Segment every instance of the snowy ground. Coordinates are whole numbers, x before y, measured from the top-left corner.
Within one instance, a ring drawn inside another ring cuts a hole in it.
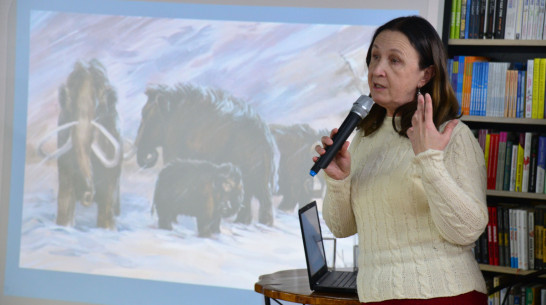
[[[151,203],[145,195],[122,191],[122,213],[117,219],[117,231],[96,228],[96,205],[87,208],[77,205],[75,227],[63,227],[55,225],[56,205],[55,187],[51,187],[49,191],[30,191],[25,193],[22,226],[20,267],[132,278],[228,287],[251,290],[260,275],[285,269],[306,268],[299,224],[296,213],[276,212],[275,226],[269,227],[256,223],[249,225],[237,224],[227,220],[222,223],[221,233],[211,238],[197,238],[195,221],[193,217],[180,216],[172,231],[158,229],[156,216],[151,214]],[[352,255],[353,237],[338,241],[336,267],[352,267]],[[326,253],[331,253],[331,241],[325,241]],[[325,236],[329,236],[326,226],[322,224]],[[36,170],[32,176],[41,177]],[[280,198],[274,198],[278,204]]]

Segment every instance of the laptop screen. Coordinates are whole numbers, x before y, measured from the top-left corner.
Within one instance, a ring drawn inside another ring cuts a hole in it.
[[[301,209],[299,214],[307,262],[310,277],[314,275],[323,268],[326,268],[326,260],[321,231],[316,203],[312,202]]]

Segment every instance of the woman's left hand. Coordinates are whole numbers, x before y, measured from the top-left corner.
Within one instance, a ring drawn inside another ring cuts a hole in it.
[[[451,120],[446,126],[442,133],[438,131],[433,121],[433,115],[432,102],[430,94],[426,93],[425,96],[419,94],[417,101],[417,109],[412,118],[412,126],[408,129],[407,134],[412,144],[413,151],[416,155],[429,149],[440,150],[444,150],[450,139],[453,130],[459,120]]]

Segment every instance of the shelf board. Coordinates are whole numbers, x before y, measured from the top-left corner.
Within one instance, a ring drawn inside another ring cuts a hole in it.
[[[491,272],[508,274],[521,275],[527,275],[532,273],[536,271],[537,270],[525,270],[514,268],[507,267],[503,266],[497,266],[485,264],[479,264],[480,270],[483,271]]]
[[[546,200],[546,194],[540,193],[519,192],[507,191],[487,190],[486,193],[487,196],[503,197],[518,198],[528,199],[541,200]]]
[[[532,46],[540,47],[542,46],[546,47],[546,40],[516,40],[494,39],[448,39],[448,45],[455,46]]]
[[[465,115],[460,118],[464,122],[475,122],[486,123],[505,124],[509,124],[532,125],[541,125],[546,126],[546,119],[541,119],[519,118],[496,117],[482,116],[471,116]]]

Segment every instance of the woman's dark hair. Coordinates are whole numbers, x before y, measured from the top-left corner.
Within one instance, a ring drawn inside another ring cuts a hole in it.
[[[366,58],[368,68],[370,63],[372,48],[376,38],[380,33],[386,30],[395,31],[404,34],[417,52],[419,56],[419,68],[424,69],[431,66],[433,67],[433,72],[432,77],[429,82],[420,88],[421,94],[430,93],[433,105],[433,121],[437,128],[443,123],[452,119],[460,117],[459,112],[459,105],[457,99],[449,81],[447,69],[447,54],[440,38],[433,26],[425,19],[419,16],[408,16],[394,19],[379,27],[375,32],[371,41]],[[417,100],[416,96],[414,100],[399,107],[394,112],[392,124],[399,134],[407,137],[406,131],[411,127],[411,120],[417,106]],[[370,112],[358,127],[364,130],[365,136],[369,135],[379,129],[386,116],[386,109],[376,104],[374,104]],[[397,127],[394,119],[398,114],[401,118],[401,124],[399,131]]]

